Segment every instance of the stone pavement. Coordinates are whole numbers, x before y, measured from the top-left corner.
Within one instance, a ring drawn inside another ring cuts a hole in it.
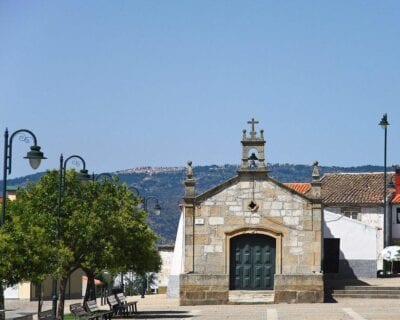
[[[137,300],[139,313],[134,319],[157,319],[182,320],[186,319],[201,320],[222,320],[226,319],[233,320],[400,320],[400,300],[376,299],[340,299],[337,303],[305,304],[231,305],[187,306],[183,307],[179,306],[177,299],[169,299],[164,295],[148,295],[143,299],[137,296],[128,298],[131,300]],[[6,300],[7,318],[28,313],[35,313],[37,307],[37,303],[33,302],[13,300]],[[67,300],[65,313],[69,313],[69,304],[82,301],[80,300]],[[45,301],[43,310],[51,309],[51,301]]]

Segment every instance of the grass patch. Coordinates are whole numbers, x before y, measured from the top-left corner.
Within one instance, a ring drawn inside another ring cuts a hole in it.
[[[75,320],[75,319],[74,315],[73,315],[69,313],[70,314],[64,314],[64,320]]]

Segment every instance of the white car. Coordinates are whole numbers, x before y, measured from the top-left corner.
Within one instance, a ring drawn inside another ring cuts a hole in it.
[[[382,252],[383,259],[387,261],[400,261],[400,246],[389,246],[385,248],[384,248]]]

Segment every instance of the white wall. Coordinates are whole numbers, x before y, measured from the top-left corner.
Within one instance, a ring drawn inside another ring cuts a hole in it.
[[[370,260],[377,259],[377,228],[368,225],[359,221],[350,219],[340,214],[334,213],[324,209],[324,238],[340,238],[340,259],[353,260]]]

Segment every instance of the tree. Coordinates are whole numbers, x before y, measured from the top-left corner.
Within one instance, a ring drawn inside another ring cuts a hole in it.
[[[159,270],[160,258],[155,248],[156,234],[147,226],[147,213],[137,208],[137,200],[125,185],[117,185],[116,181],[86,182],[78,181],[76,171],[68,171],[62,196],[62,204],[60,214],[57,209],[58,171],[49,171],[35,184],[30,185],[18,192],[16,201],[10,204],[8,212],[9,218],[0,232],[0,255],[7,258],[0,261],[0,277],[10,283],[15,283],[22,280],[41,281],[46,274],[57,278],[59,282],[59,297],[58,318],[63,318],[63,314],[66,284],[71,273],[80,267],[91,276],[104,270],[108,270],[112,272],[132,270],[139,273],[145,270]]]

